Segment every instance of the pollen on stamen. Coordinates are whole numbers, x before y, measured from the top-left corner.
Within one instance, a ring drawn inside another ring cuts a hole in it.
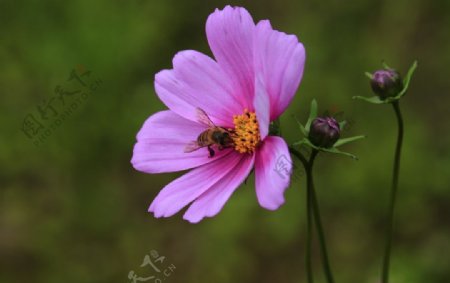
[[[233,120],[235,127],[231,136],[233,140],[235,150],[241,153],[253,153],[260,142],[259,127],[257,121],[255,112],[249,112],[246,108],[243,114],[239,115],[234,115]]]

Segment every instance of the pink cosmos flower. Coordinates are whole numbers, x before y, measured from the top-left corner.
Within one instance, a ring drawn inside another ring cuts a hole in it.
[[[256,195],[260,206],[270,210],[277,210],[284,202],[284,192],[290,183],[291,161],[286,142],[281,137],[268,135],[270,122],[278,118],[291,102],[302,78],[305,60],[305,50],[295,35],[289,35],[272,29],[270,22],[264,19],[255,25],[251,15],[243,8],[226,6],[223,10],[217,10],[208,17],[206,27],[208,42],[215,59],[193,50],[180,51],[173,59],[173,69],[160,71],[155,77],[155,87],[157,95],[170,110],[158,112],[147,119],[138,134],[131,162],[135,169],[148,173],[174,172],[188,169],[192,170],[164,187],[149,207],[156,217],[170,217],[190,204],[183,218],[193,223],[199,222],[205,217],[215,216],[234,192],[254,168],[255,172]],[[215,154],[212,158],[206,146],[193,151],[185,149],[210,127],[199,116],[199,109],[209,117],[211,123],[229,132],[233,143],[224,147],[212,145]]]

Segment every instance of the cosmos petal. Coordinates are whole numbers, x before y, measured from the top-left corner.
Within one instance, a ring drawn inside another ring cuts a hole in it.
[[[254,106],[258,123],[261,140],[263,140],[267,136],[269,131],[270,117],[270,99],[263,81],[261,75],[256,78],[255,84],[256,94],[254,98]]]
[[[170,217],[179,211],[184,207],[196,199],[211,188],[238,165],[242,158],[242,156],[236,153],[231,153],[219,158],[213,157],[214,161],[194,169],[170,183],[165,187],[160,192],[149,207],[149,211],[154,213],[154,217]]]
[[[226,175],[218,182],[196,199],[186,212],[183,218],[192,223],[197,223],[205,217],[212,217],[219,213],[222,208],[231,195],[245,179],[249,175],[254,163],[254,155],[241,155],[241,159],[237,165]]]
[[[305,60],[305,50],[302,43],[300,43],[295,35],[289,35],[272,29],[269,21],[263,20],[257,24],[255,33],[254,48],[255,71],[257,76],[261,75],[270,98],[271,108],[270,120],[273,121],[283,113],[293,98],[297,90],[303,75]]]
[[[231,82],[214,60],[204,54],[191,50],[186,50],[176,54],[173,60],[173,69],[160,71],[155,77],[155,86],[156,92],[161,100],[173,111],[179,115],[193,121],[197,120],[196,109],[198,107],[204,110],[216,125],[227,127],[233,126],[232,119],[233,114],[242,112],[242,107],[232,95],[234,93],[231,87]]]
[[[208,157],[209,155],[207,148],[202,148],[190,153],[185,153],[184,150],[187,144],[191,141],[196,140],[198,135],[207,128],[206,127],[186,119],[169,110],[159,112],[149,117],[146,121],[137,135],[137,142],[134,147],[133,154],[131,162],[135,169],[143,172],[150,173],[173,172],[193,168],[213,161],[214,159]],[[217,151],[215,158],[218,158],[223,155],[229,153],[232,149],[227,149],[222,151]]]
[[[242,109],[246,108],[253,112],[254,80],[253,43],[253,38],[255,30],[255,25],[251,16],[245,8],[227,6],[222,10],[217,10],[208,17],[206,25],[206,31],[208,42],[216,60],[226,74],[231,80],[236,99],[240,102]]]
[[[261,206],[269,210],[277,210],[284,202],[284,191],[289,186],[290,178],[292,171],[292,162],[287,145],[282,138],[275,136],[268,136],[264,141],[261,147],[256,153],[255,168],[255,181],[257,198]]]

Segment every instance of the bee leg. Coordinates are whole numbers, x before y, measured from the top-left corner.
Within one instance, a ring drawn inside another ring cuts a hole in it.
[[[214,149],[211,148],[211,146],[206,147],[208,148],[209,154],[209,158],[210,158],[214,157],[215,153]]]

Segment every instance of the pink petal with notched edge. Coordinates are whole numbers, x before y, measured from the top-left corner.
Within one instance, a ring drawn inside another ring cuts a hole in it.
[[[220,126],[229,127],[233,126],[232,118],[234,114],[242,112],[242,107],[232,95],[234,93],[231,87],[231,82],[214,60],[204,54],[190,50],[186,50],[176,54],[173,60],[173,69],[160,71],[155,77],[155,89],[160,99],[173,111],[179,115],[193,121],[197,121],[196,108],[198,107],[204,110],[215,124]]]
[[[255,25],[251,16],[244,8],[226,6],[223,10],[217,10],[208,17],[206,25],[206,31],[209,44],[212,51],[217,62],[232,81],[232,87],[235,91],[234,95],[240,103],[242,107],[240,114],[244,107],[253,112],[254,80],[253,43],[253,38],[255,29]]]
[[[292,173],[292,162],[287,145],[282,138],[275,136],[268,136],[264,141],[262,145],[256,153],[255,166],[255,180],[256,192],[259,203],[261,206],[269,210],[277,210],[284,202],[284,191],[289,186],[291,171]]]
[[[226,175],[218,182],[210,188],[193,202],[193,203],[182,217],[192,223],[197,223],[205,217],[213,217],[222,209],[225,203],[230,197],[232,193],[236,190],[249,174],[254,164],[254,155],[241,155],[241,161]]]
[[[149,207],[149,211],[154,213],[154,217],[170,217],[211,188],[238,165],[242,157],[240,154],[233,152],[220,158],[213,157],[214,161],[194,169],[170,183],[165,187],[160,192]]]
[[[208,157],[209,154],[206,148],[201,148],[196,151],[189,153],[184,152],[186,145],[191,141],[196,140],[198,135],[207,128],[206,127],[186,119],[170,111],[162,111],[155,114],[148,118],[137,135],[137,142],[134,147],[132,160],[131,161],[135,169],[148,173],[173,172],[193,168],[211,162],[215,159],[230,152],[233,149],[228,149],[221,151],[216,151],[216,155],[214,159]]]
[[[263,78],[270,98],[271,106],[271,111],[270,120],[273,121],[283,113],[293,98],[295,94],[303,75],[305,60],[305,51],[302,43],[300,43],[295,35],[289,35],[272,29],[269,21],[265,20],[259,22],[256,27],[254,44],[255,68],[255,72],[261,74]]]

